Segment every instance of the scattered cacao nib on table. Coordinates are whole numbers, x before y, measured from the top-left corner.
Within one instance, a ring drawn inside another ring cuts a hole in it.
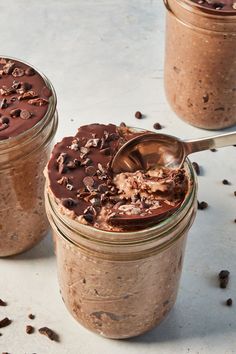
[[[222,182],[222,184],[226,185],[230,185],[231,184],[227,179],[223,179]]]
[[[234,301],[230,298],[229,297],[226,301],[226,305],[230,307],[231,305],[232,307],[233,302]]]
[[[137,119],[142,119],[143,117],[142,113],[140,111],[136,111],[135,116]]]
[[[207,208],[208,208],[208,203],[204,201],[200,202],[198,200],[198,208],[199,210],[203,210]]]
[[[213,148],[214,149],[210,149],[211,152],[217,152],[217,149]]]
[[[7,306],[7,303],[1,299],[0,300],[0,306]]]
[[[43,327],[38,330],[40,334],[44,335],[50,339],[50,340],[54,341],[59,342],[59,337],[57,333],[51,329],[47,327]]]
[[[161,130],[162,128],[161,124],[157,122],[158,123],[154,123],[153,128],[157,130]]]
[[[30,314],[29,313],[28,318],[32,320],[35,319],[35,315],[34,314]]]
[[[197,162],[192,162],[193,167],[195,171],[198,176],[200,175],[200,167]]]
[[[7,317],[6,317],[1,320],[0,321],[0,328],[2,328],[10,325],[12,321]]]
[[[228,285],[230,272],[227,270],[221,270],[219,274],[218,275],[220,288],[224,288],[224,290],[227,286]]]
[[[26,328],[26,333],[29,334],[35,333],[34,332],[35,330],[33,326],[29,325],[27,325]]]

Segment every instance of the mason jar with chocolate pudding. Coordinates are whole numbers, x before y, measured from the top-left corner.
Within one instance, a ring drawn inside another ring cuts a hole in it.
[[[51,143],[56,131],[57,125],[56,98],[55,92],[51,83],[44,75],[27,63],[12,58],[0,57],[0,64],[0,180],[0,257],[18,254],[30,248],[40,241],[46,234],[48,230],[48,223],[44,207],[44,185],[43,170],[49,157]]]
[[[45,172],[47,182],[45,192],[46,209],[53,231],[61,295],[67,308],[77,321],[87,328],[105,337],[120,339],[139,335],[158,325],[167,315],[175,303],[182,267],[187,233],[196,215],[196,178],[191,164],[188,159],[182,169],[161,168],[131,173],[125,172],[114,175],[111,170],[110,164],[119,147],[131,138],[143,133],[123,126],[92,124],[80,127],[74,137],[65,138],[55,146]],[[146,226],[142,219],[151,214],[162,215],[158,222]],[[119,218],[122,214],[128,219],[125,224],[119,224]],[[133,224],[134,218],[138,220],[137,225]]]
[[[196,127],[213,130],[226,128],[236,124],[236,9],[236,0],[164,0],[167,9],[166,28],[166,45],[164,79],[166,96],[170,105],[179,117]]]

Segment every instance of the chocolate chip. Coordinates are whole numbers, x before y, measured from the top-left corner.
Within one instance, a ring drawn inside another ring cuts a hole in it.
[[[162,127],[160,123],[154,123],[153,128],[157,130],[158,130],[162,129]]]
[[[23,69],[22,68],[18,68],[18,67],[14,69],[12,73],[12,76],[15,77],[19,77],[24,76],[25,73]]]
[[[10,111],[10,116],[14,118],[16,118],[20,116],[21,110],[22,109],[14,109]]]
[[[218,275],[220,283],[220,288],[226,288],[228,284],[229,278],[229,274],[231,273],[227,270],[221,270],[219,274]]]
[[[47,336],[50,340],[55,341],[59,342],[57,341],[59,341],[59,336],[51,329],[47,327],[43,327],[38,330],[40,334]]]
[[[1,320],[0,321],[0,328],[6,327],[6,326],[10,325],[12,321],[8,318],[6,317]]]
[[[32,320],[35,319],[35,315],[31,314],[30,315],[29,313],[28,318]]]
[[[74,169],[80,166],[81,162],[79,160],[75,159],[73,161],[69,161],[66,165],[66,167],[70,169]]]
[[[122,122],[120,123],[120,127],[126,127],[126,123]]]
[[[21,110],[20,114],[20,118],[26,120],[31,118],[32,114],[27,110]]]
[[[101,193],[104,193],[108,191],[109,190],[107,186],[108,185],[102,184],[101,183],[98,187],[98,191]]]
[[[200,202],[198,200],[198,208],[199,210],[203,210],[207,208],[208,208],[208,203],[204,201]]]
[[[14,80],[12,86],[13,89],[16,90],[20,88],[21,87],[21,83],[18,81]]]
[[[84,176],[83,183],[88,190],[90,191],[94,188],[92,188],[94,184],[94,179],[92,177],[88,176],[86,176],[85,178]]]
[[[77,205],[77,201],[76,201],[71,198],[65,198],[67,199],[63,199],[62,204],[64,207],[70,209],[76,206]]]
[[[142,113],[139,111],[138,110],[135,114],[135,117],[138,119],[142,119]]]
[[[232,306],[233,302],[234,301],[230,298],[229,297],[226,301],[226,305],[228,306]]]
[[[7,303],[1,299],[0,300],[0,306],[7,306]]]
[[[95,197],[90,199],[90,203],[95,207],[100,207],[101,205],[101,200],[98,198]]]
[[[200,168],[197,162],[192,162],[193,167],[197,175],[200,175]]]
[[[87,167],[86,167],[85,171],[86,175],[90,176],[94,176],[96,174],[96,170],[94,166],[89,166]]]
[[[0,104],[0,108],[3,109],[8,107],[10,105],[7,103],[7,99],[5,98],[3,98]]]
[[[48,104],[49,103],[48,100],[46,100],[42,98],[33,98],[35,99],[30,99],[28,102],[29,104],[37,106],[44,106]]]
[[[222,182],[224,185],[230,185],[230,183],[227,179],[223,179]]]
[[[9,124],[10,120],[8,117],[4,116],[0,118],[0,123],[3,124]]]
[[[26,332],[27,334],[31,334],[34,333],[34,327],[30,325],[27,325],[26,328]]]
[[[28,67],[25,71],[25,75],[30,76],[36,75],[35,74],[36,72],[35,71],[32,67]]]

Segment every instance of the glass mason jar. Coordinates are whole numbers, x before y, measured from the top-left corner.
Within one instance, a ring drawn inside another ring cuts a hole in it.
[[[53,86],[46,76],[34,68],[41,76],[44,80],[47,87],[51,90],[52,94],[49,100],[49,104],[47,112],[43,118],[31,128],[16,136],[5,140],[0,140],[0,242],[0,257],[3,257],[17,254],[29,249],[41,240],[45,236],[48,231],[49,226],[44,207],[44,183],[43,170],[48,160],[51,149],[52,138],[54,137],[57,127],[56,95]],[[20,60],[21,63],[26,63]]]
[[[113,232],[100,230],[90,226],[81,224],[62,214],[59,206],[53,196],[48,193],[47,184],[45,191],[46,210],[53,230],[53,237],[57,259],[58,275],[61,294],[66,307],[78,322],[92,331],[109,338],[120,339],[139,335],[151,329],[157,325],[164,319],[175,303],[183,263],[185,244],[188,231],[195,217],[197,200],[196,195],[196,178],[191,164],[188,159],[185,165],[190,179],[190,187],[185,200],[177,212],[165,220],[153,227],[133,232]]]
[[[236,15],[236,11],[225,12],[221,11],[207,9],[189,0],[164,0],[167,11],[166,26],[166,45],[164,78],[166,95],[170,105],[177,115],[187,122],[197,127],[212,130],[225,128],[236,124]]]

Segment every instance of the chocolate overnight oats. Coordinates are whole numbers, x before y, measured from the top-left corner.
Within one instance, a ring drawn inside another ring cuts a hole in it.
[[[211,129],[221,129],[234,125],[236,121],[236,50],[236,1],[232,0],[164,0],[167,9],[166,28],[166,43],[165,66],[165,91],[170,105],[180,118],[191,124],[200,128]]]
[[[57,124],[56,105],[56,97],[52,85],[46,77],[28,64],[14,59],[6,58],[0,58],[0,198],[0,256],[8,256],[22,252],[36,244],[46,233],[48,229],[48,224],[44,208],[44,185],[43,170],[50,154],[50,143],[55,133]]]
[[[181,170],[166,169],[143,171],[113,175],[110,168],[113,157],[121,145],[143,131],[136,131],[123,126],[92,124],[79,128],[76,136],[64,138],[60,143],[55,145],[45,173],[47,182],[46,189],[46,209],[53,231],[58,268],[58,275],[62,297],[68,309],[81,324],[93,331],[110,338],[125,338],[142,334],[157,325],[169,312],[175,301],[183,262],[185,242],[188,230],[194,220],[196,209],[196,191],[195,176],[189,160]],[[140,224],[131,230],[128,225],[117,225],[116,215],[125,215],[129,218],[139,215],[140,219],[149,213],[161,210],[169,210],[159,223],[147,228]]]

